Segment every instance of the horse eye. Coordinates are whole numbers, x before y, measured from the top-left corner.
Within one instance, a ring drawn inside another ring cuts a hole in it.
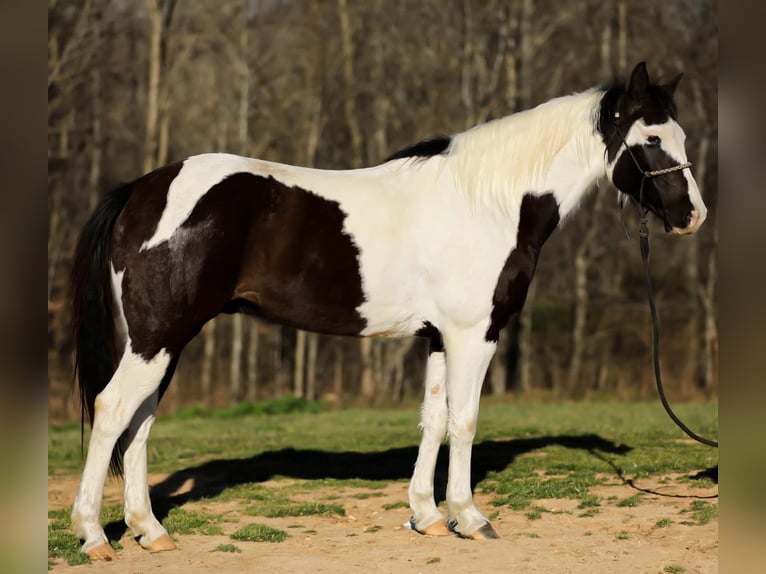
[[[655,135],[651,135],[647,137],[647,143],[651,146],[659,146],[661,142],[661,138],[659,136]]]

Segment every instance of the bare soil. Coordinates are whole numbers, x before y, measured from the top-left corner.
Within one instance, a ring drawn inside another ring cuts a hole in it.
[[[718,572],[718,518],[702,525],[681,523],[693,520],[688,513],[682,513],[695,499],[717,503],[717,488],[698,488],[694,485],[673,480],[662,484],[655,478],[638,480],[635,486],[646,492],[635,507],[618,507],[616,501],[638,494],[639,490],[627,485],[602,486],[591,490],[603,500],[595,515],[584,518],[576,500],[545,499],[533,504],[547,509],[538,520],[527,518],[526,512],[502,508],[492,523],[502,539],[482,542],[449,537],[424,537],[402,527],[411,514],[408,508],[383,509],[383,505],[407,500],[406,483],[394,482],[382,490],[328,488],[314,492],[317,500],[336,495],[347,511],[344,517],[315,516],[278,518],[251,517],[237,512],[247,504],[242,501],[189,503],[183,507],[193,511],[232,514],[239,522],[222,522],[223,536],[174,535],[179,550],[150,555],[126,534],[116,561],[77,566],[60,563],[51,568],[55,574],[99,572],[180,574],[261,572],[266,573],[304,573],[324,572],[336,574],[365,572],[398,573],[509,573],[659,573],[668,572],[709,573]],[[228,535],[251,521],[286,530],[291,536],[282,543],[233,542]],[[49,510],[70,506],[77,490],[78,476],[49,477],[48,500]],[[107,485],[106,504],[121,503],[121,484],[114,482]],[[490,505],[491,496],[476,493],[476,503],[488,515],[496,509]],[[242,553],[213,551],[218,545],[234,543]],[[150,484],[160,483],[167,475],[151,475]],[[383,494],[361,499],[353,496],[362,492]],[[657,522],[669,518],[673,523],[662,528]],[[191,487],[183,484],[180,491]]]

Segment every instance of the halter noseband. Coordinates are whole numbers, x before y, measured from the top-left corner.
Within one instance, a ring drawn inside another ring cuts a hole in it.
[[[647,226],[648,220],[648,208],[643,206],[643,193],[644,185],[646,180],[654,177],[664,175],[685,169],[691,167],[692,163],[687,161],[685,163],[657,170],[647,171],[643,169],[632,151],[620,129],[620,112],[616,111],[613,115],[616,132],[619,136],[622,143],[632,159],[636,167],[642,175],[639,191],[639,199],[637,203],[641,219],[641,226],[638,234],[644,237],[648,235],[648,230]],[[629,235],[623,221],[623,229],[629,238]],[[620,206],[621,212],[624,204],[621,200]],[[662,201],[661,195],[659,200]]]

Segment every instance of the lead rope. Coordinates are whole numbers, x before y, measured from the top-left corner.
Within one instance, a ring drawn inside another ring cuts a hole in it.
[[[659,352],[659,326],[657,310],[655,305],[649,265],[649,253],[648,209],[643,207],[643,192],[645,181],[650,178],[685,169],[691,166],[690,162],[663,169],[648,172],[643,170],[626,141],[619,127],[619,111],[614,116],[617,133],[629,154],[642,175],[639,192],[639,200],[638,205],[640,216],[639,241],[652,324],[653,338],[653,356],[655,380],[660,399],[665,410],[674,423],[691,438],[700,443],[713,447],[718,448],[718,442],[701,436],[692,431],[673,411],[666,397],[662,383]],[[629,238],[627,230],[623,221],[623,229]],[[624,201],[620,201],[621,215]]]

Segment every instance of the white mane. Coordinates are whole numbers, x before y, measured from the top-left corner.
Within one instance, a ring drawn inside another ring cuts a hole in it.
[[[603,165],[593,166],[593,139],[602,91],[593,90],[554,99],[527,110],[477,126],[454,136],[448,159],[453,171],[457,188],[466,195],[473,207],[482,204],[510,213],[517,207],[524,193],[553,191],[545,188],[549,183],[549,173],[557,156],[571,142],[586,171],[603,169]]]

